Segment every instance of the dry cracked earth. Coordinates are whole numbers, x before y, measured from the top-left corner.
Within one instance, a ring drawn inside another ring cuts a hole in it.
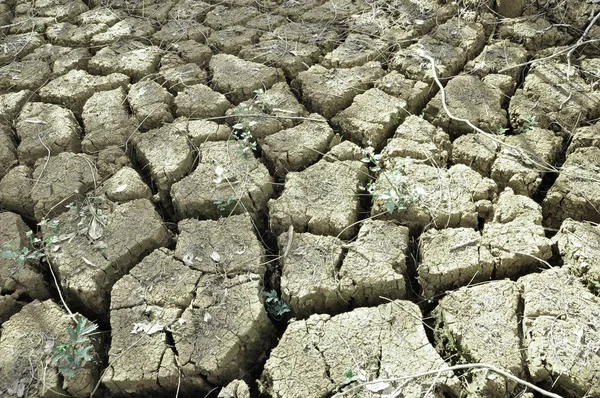
[[[264,397],[281,398],[362,397],[600,397],[600,46],[600,3],[596,0],[391,0],[1,0],[0,17],[0,397]],[[87,341],[75,324],[85,317],[99,326]]]

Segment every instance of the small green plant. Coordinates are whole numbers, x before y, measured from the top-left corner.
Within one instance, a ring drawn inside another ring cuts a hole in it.
[[[290,307],[278,297],[277,292],[273,290],[263,292],[265,297],[266,307],[268,313],[272,316],[276,318],[280,318],[282,316],[286,313],[290,312]]]
[[[347,368],[343,373],[343,377],[342,386],[345,386],[355,381],[361,380],[360,379],[359,375],[354,374],[353,370],[351,368]]]
[[[248,129],[257,123],[254,121],[250,121],[247,126],[243,123],[238,123],[233,126],[234,131],[234,135],[238,141],[240,145],[240,154],[247,155],[257,150],[257,145]]]
[[[27,231],[25,235],[29,241],[29,247],[26,246],[19,249],[14,249],[10,241],[3,244],[1,254],[2,258],[14,260],[15,264],[17,268],[22,266],[28,261],[38,262],[45,257],[45,248],[49,248],[51,250],[55,250],[60,239],[59,220],[52,220],[44,219],[36,225],[43,226],[50,223],[53,232],[43,240],[33,235],[33,231]]]
[[[53,355],[51,360],[51,364],[57,367],[59,372],[66,378],[70,378],[74,376],[76,371],[86,365],[85,364],[93,359],[90,350],[92,350],[93,346],[90,338],[98,328],[98,325],[88,320],[87,318],[80,316],[74,329],[69,327],[68,332],[71,341],[51,348]]]
[[[410,162],[402,159],[396,162],[396,166],[390,170],[390,172],[384,174],[389,186],[384,189],[378,188],[375,182],[371,181],[367,187],[367,191],[374,199],[383,201],[386,208],[387,212],[391,214],[395,211],[399,211],[408,208],[416,203],[425,193],[421,188],[410,189],[408,180],[404,174],[404,169]]]
[[[530,131],[534,129],[533,128],[537,127],[538,123],[535,116],[529,115],[525,120],[523,126],[518,130],[522,133],[525,133]]]
[[[227,199],[223,199],[220,195],[214,203],[219,211],[225,211],[228,206],[236,200],[233,196],[229,196]]]
[[[509,129],[504,127],[498,127],[497,131],[497,135],[502,135],[505,136]]]
[[[365,157],[361,159],[362,162],[368,164],[369,170],[375,173],[381,170],[380,162],[382,155],[380,154],[375,154],[375,151],[373,147],[369,145],[368,147],[363,149],[362,151]]]

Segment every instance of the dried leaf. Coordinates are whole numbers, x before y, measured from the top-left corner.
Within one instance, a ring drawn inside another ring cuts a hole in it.
[[[213,251],[210,255],[210,257],[213,261],[218,262],[220,262],[221,259],[219,254],[215,251]]]
[[[203,318],[204,322],[206,323],[210,322],[210,321],[212,318],[212,316],[207,312],[205,312]]]
[[[102,237],[103,233],[103,228],[101,224],[94,218],[91,223],[88,230],[88,235],[91,239],[96,240],[97,240]]]
[[[115,193],[119,193],[124,191],[127,187],[127,184],[123,184],[119,186],[115,189]]]
[[[370,391],[374,393],[377,393],[382,391],[386,389],[390,386],[390,384],[386,382],[380,381],[381,382],[370,383],[366,385],[366,388]]]

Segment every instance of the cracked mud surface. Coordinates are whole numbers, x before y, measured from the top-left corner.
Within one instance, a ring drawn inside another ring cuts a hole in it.
[[[0,3],[0,379],[1,397],[139,397],[378,397],[535,397],[518,379],[566,398],[600,397],[600,122],[600,22],[598,1],[306,0],[9,0]],[[66,378],[56,363],[56,351],[69,341],[74,322],[69,309],[97,323],[102,332],[92,337],[87,360]],[[519,378],[511,380],[492,370],[469,370],[468,362],[492,365]]]

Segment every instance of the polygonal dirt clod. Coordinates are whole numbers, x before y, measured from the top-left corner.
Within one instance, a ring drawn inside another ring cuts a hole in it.
[[[549,387],[554,386],[568,397],[595,396],[600,395],[600,358],[597,353],[600,342],[600,332],[597,327],[600,322],[600,299],[592,294],[572,275],[566,270],[554,268],[543,272],[522,277],[518,282],[522,291],[524,302],[523,327],[524,345],[527,350],[526,356],[528,369],[534,382],[540,382]]]
[[[343,239],[348,239],[355,234],[356,229],[353,225],[358,220],[359,210],[359,187],[363,185],[368,178],[368,171],[362,162],[354,161],[329,162],[322,160],[300,172],[292,172],[287,175],[285,186],[283,193],[280,198],[269,201],[270,221],[270,228],[276,236],[288,230],[291,225],[298,232],[310,232],[314,234],[338,236]]]
[[[391,165],[394,158],[403,157],[409,157],[416,160],[420,160],[427,164],[434,166],[443,167],[446,165],[452,148],[448,134],[444,132],[441,128],[434,126],[422,118],[411,115],[399,126],[394,135],[388,142],[381,154],[381,161],[385,164]]]
[[[391,222],[376,220],[366,220],[358,231],[358,236],[351,246],[338,273],[340,294],[344,301],[354,303],[358,306],[369,306],[383,303],[385,300],[381,298],[394,299],[405,298],[406,292],[408,243],[409,237],[408,229]]]
[[[129,77],[125,75],[116,73],[105,76],[94,76],[82,70],[71,70],[66,74],[51,81],[39,90],[40,97],[43,101],[62,105],[72,110],[76,115],[80,115],[86,101],[96,92],[111,90],[121,87],[125,88],[129,83]]]
[[[567,156],[572,153],[578,148],[595,146],[594,147],[600,148],[600,123],[596,122],[596,123],[590,126],[586,126],[576,129],[572,137],[571,138],[571,142],[567,150]]]
[[[217,219],[224,215],[244,213],[248,212],[255,215],[266,208],[267,201],[273,194],[272,179],[268,172],[267,168],[256,159],[251,151],[249,153],[240,147],[240,143],[229,141],[218,141],[201,144],[199,150],[201,158],[197,168],[188,176],[173,185],[171,189],[171,194],[176,213],[180,219],[194,217]]]
[[[533,128],[528,131],[518,135],[506,137],[504,141],[505,145],[501,145],[495,161],[491,169],[491,178],[496,181],[500,189],[510,187],[518,194],[530,196],[536,193],[541,184],[544,173],[551,170],[558,157],[562,147],[562,139],[551,131],[539,128]]]
[[[181,220],[178,224],[179,235],[174,256],[193,269],[208,273],[223,275],[230,277],[240,274],[252,273],[258,275],[262,279],[265,273],[264,250],[255,233],[255,228],[250,217],[246,215],[235,215],[220,219],[218,221],[208,220],[201,221],[192,219]]]
[[[420,81],[408,79],[402,74],[397,71],[393,70],[375,82],[375,87],[388,94],[402,99],[407,102],[407,111],[412,114],[420,114],[427,101],[434,93],[430,91],[430,85]]]
[[[80,303],[89,311],[99,317],[106,317],[112,285],[146,254],[159,247],[166,246],[168,242],[167,230],[151,202],[146,199],[138,199],[121,204],[116,204],[103,200],[90,200],[72,207],[69,211],[57,217],[58,225],[55,230],[49,223],[43,230],[45,239],[55,235],[57,229],[60,235],[69,239],[59,242],[53,247],[49,256],[60,283],[63,294],[70,300]]]
[[[576,69],[566,64],[558,63],[539,63],[533,64],[525,79],[524,87],[517,90],[515,94],[511,99],[509,107],[509,115],[513,129],[527,127],[528,122],[533,119],[538,127],[547,128],[558,131],[568,132],[577,127],[584,121],[593,119],[599,116],[600,102],[600,95],[576,73]]]
[[[35,94],[29,90],[23,90],[19,92],[12,92],[0,94],[0,115],[0,125],[11,126],[15,118],[17,118],[26,102],[33,100],[35,98]]]
[[[96,93],[85,103],[82,113],[82,117],[85,130],[85,134],[82,144],[83,151],[89,153],[94,153],[110,147],[124,145],[129,138],[135,131],[135,125],[131,120],[127,111],[125,102],[126,94],[124,88],[120,87],[114,90],[104,91]]]
[[[31,90],[35,91],[41,87],[51,76],[51,70],[49,65],[45,62],[36,60],[31,61],[13,62],[5,66],[0,67],[0,91],[4,92],[9,91]]]
[[[284,80],[283,72],[279,69],[267,66],[254,62],[243,60],[232,55],[224,54],[219,54],[212,57],[209,64],[209,69],[212,75],[212,83],[217,91],[223,93],[232,103],[237,104],[254,96],[254,91],[260,89],[268,89],[276,83]]]
[[[539,51],[540,49],[552,47],[569,41],[571,36],[561,31],[544,18],[528,18],[524,20],[520,19],[515,19],[502,24],[499,28],[497,34],[500,39],[508,39],[513,42],[521,44],[529,51]]]
[[[91,46],[100,46],[115,42],[116,42],[121,38],[143,38],[152,36],[155,32],[155,30],[152,24],[149,20],[141,19],[133,17],[126,17],[109,28],[104,32],[94,35],[91,40]]]
[[[527,51],[521,46],[506,40],[491,43],[484,48],[481,54],[471,61],[466,64],[465,71],[473,73],[482,78],[490,74],[497,73],[503,73],[512,77],[516,82],[523,71],[524,66],[516,67],[527,60]],[[511,68],[501,72],[500,71],[506,68]]]
[[[225,53],[237,56],[241,49],[246,46],[250,46],[257,42],[260,35],[259,31],[239,26],[233,26],[226,29],[215,31],[211,34],[206,43],[218,53]]]
[[[34,182],[32,179],[32,169],[24,165],[19,165],[9,170],[0,182],[0,205],[5,209],[19,214],[31,220],[34,216],[34,203],[31,197],[31,192]]]
[[[21,254],[24,247],[30,250],[34,249],[31,244],[31,238],[26,235],[32,233],[18,214],[3,211],[0,215],[0,224],[2,228],[0,232],[0,248],[2,252],[0,258],[0,324],[5,321],[19,309],[27,300],[36,299],[43,300],[49,298],[49,292],[37,264],[30,261],[21,262],[15,257]]]
[[[397,220],[411,229],[411,233],[417,233],[430,224],[436,228],[452,228],[456,227],[477,228],[479,212],[484,213],[491,207],[490,201],[495,197],[497,188],[493,180],[483,177],[465,165],[455,165],[447,170],[417,163],[409,159],[398,158],[392,168],[387,169],[379,175],[373,187],[374,193],[374,198],[371,215],[384,215],[384,218]]]
[[[227,110],[232,106],[224,95],[214,91],[204,84],[197,84],[186,88],[183,92],[178,93],[174,100],[177,116],[183,116],[191,118],[206,118],[223,116]]]
[[[452,144],[452,162],[455,164],[464,164],[479,172],[482,176],[489,177],[492,166],[496,158],[496,154],[499,149],[504,138],[500,136],[496,137],[496,141],[483,134],[479,133],[460,135]]]
[[[179,125],[175,124],[165,124],[163,127],[152,130],[146,133],[137,134],[134,138],[135,156],[138,162],[148,168],[153,182],[155,183],[159,191],[168,192],[174,182],[179,181],[188,173],[192,166],[194,156],[193,151],[188,142],[187,137],[187,131],[181,129]]]
[[[32,176],[34,184],[30,192],[31,198],[34,203],[34,217],[38,222],[45,218],[51,218],[55,215],[62,213],[66,210],[65,206],[78,195],[82,195],[94,187],[98,180],[98,176],[93,159],[86,155],[63,152],[56,156],[52,156],[47,159],[38,159]]]
[[[173,97],[164,87],[152,80],[144,80],[131,86],[127,95],[127,99],[131,108],[133,114],[142,131],[146,131],[151,129],[160,127],[163,123],[169,123],[173,121],[173,117],[170,111],[170,107],[173,102]]]
[[[208,141],[225,141],[232,137],[231,130],[227,125],[219,124],[215,122],[206,120],[193,120],[189,121],[185,118],[180,118],[175,121],[178,125],[183,123],[187,125],[188,137],[194,147],[197,147]]]
[[[9,126],[7,126],[0,124],[0,179],[14,166],[18,163],[16,145],[12,130]]]
[[[76,349],[91,347],[86,352],[92,359],[76,369],[72,378],[64,378],[59,372],[59,367],[51,360],[57,356],[52,350],[63,344],[73,344],[68,331],[76,328],[73,320],[60,306],[51,300],[41,302],[36,300],[26,306],[2,325],[2,334],[0,340],[0,366],[3,370],[0,374],[0,389],[5,397],[21,397],[25,396],[48,397],[67,394],[76,398],[89,397],[96,384],[100,370],[97,360],[100,351],[93,335],[88,343],[78,343]]]
[[[195,63],[180,63],[182,62],[177,56],[177,61],[170,64],[166,63],[162,64],[159,73],[161,83],[171,92],[177,93],[182,91],[188,87],[197,84],[207,84],[207,75],[206,71]],[[163,55],[163,61],[166,59]]]
[[[370,380],[409,375],[448,367],[428,341],[421,319],[421,312],[415,304],[405,301],[396,301],[372,308],[360,308],[332,317],[328,315],[312,315],[309,319],[293,322],[288,326],[277,347],[273,349],[262,374],[259,386],[262,391],[275,397],[300,398],[317,398],[331,395],[335,391],[347,389],[347,378],[355,376]],[[402,396],[413,398],[422,397],[428,389],[436,397],[458,394],[459,380],[450,372],[445,372],[437,378],[435,374],[414,380],[380,383],[378,392],[389,395],[402,383]],[[349,396],[370,396],[366,389],[361,389],[359,394]]]
[[[362,65],[370,61],[384,61],[388,55],[388,44],[383,40],[372,38],[368,36],[359,34],[351,33],[341,45],[331,52],[326,55],[323,60],[323,66],[327,67],[344,68],[349,68]]]
[[[152,196],[152,192],[135,169],[128,166],[124,166],[118,170],[108,179],[102,184],[102,190],[106,196],[110,201],[123,203],[132,200],[145,198],[149,200]]]
[[[178,18],[170,21],[163,25],[160,30],[153,35],[153,42],[163,48],[167,47],[168,48],[173,44],[179,41],[193,40],[199,43],[204,43],[212,30],[209,28],[192,19],[182,19]]]
[[[128,41],[127,42],[115,44],[103,48],[94,55],[88,64],[90,72],[101,75],[106,75],[112,73],[121,73],[129,76],[136,81],[152,73],[156,72],[161,56],[161,50],[157,47],[147,47],[140,42]]]
[[[33,32],[3,36],[0,40],[0,46],[3,50],[0,54],[0,65],[5,65],[13,61],[29,54],[44,43],[44,39],[40,34]]]
[[[564,219],[570,218],[576,221],[588,221],[600,223],[600,190],[597,183],[600,170],[598,163],[600,156],[600,148],[592,147],[579,148],[569,155],[561,170],[559,176],[549,191],[543,202],[544,219],[548,225],[554,228],[558,228]]]
[[[468,120],[477,127],[489,133],[496,133],[498,129],[506,127],[507,123],[506,111],[502,107],[503,96],[499,91],[481,81],[477,77],[469,75],[462,75],[454,78],[447,83],[445,90],[446,94],[445,100],[449,110],[455,117]],[[461,135],[470,133],[474,130],[465,123],[451,119],[441,103],[441,93],[438,93],[428,104],[424,112],[427,118],[435,125],[444,129],[453,137],[457,137]]]
[[[407,104],[404,100],[391,96],[376,88],[372,88],[364,93],[356,96],[353,101],[352,105],[336,115],[331,121],[334,126],[338,127],[342,134],[361,146],[372,146],[376,148],[381,147],[392,134],[394,130],[407,114]]]
[[[575,274],[579,276],[589,285],[597,291],[600,290],[600,226],[589,223],[573,221],[567,218],[562,224],[558,233],[554,238],[565,266],[569,267]]]
[[[315,313],[340,313],[348,307],[348,303],[339,296],[336,276],[341,264],[343,253],[343,242],[335,237],[314,235],[309,233],[291,233],[287,232],[279,236],[278,241],[279,250],[282,255],[281,298],[290,306],[293,316],[303,318]]]
[[[453,46],[458,47],[464,50],[467,59],[471,59],[481,51],[485,45],[486,39],[483,25],[480,23],[463,21],[461,18],[455,17],[436,27],[431,36],[436,39]]]
[[[319,65],[315,65],[308,70],[299,74],[291,84],[302,93],[303,102],[311,111],[316,112],[328,119],[350,105],[355,96],[369,89],[377,79],[385,74],[379,62],[372,61],[361,66],[348,69],[337,68],[333,69],[327,69]]]
[[[264,140],[261,146],[264,155],[267,161],[274,169],[276,175],[283,176],[292,171],[299,171],[309,166],[314,163],[327,151],[330,141],[334,138],[334,133],[325,120],[319,114],[312,114],[308,117],[322,121],[306,121],[299,125],[268,136]]]
[[[56,105],[37,102],[26,103],[16,122],[16,131],[20,141],[17,151],[21,164],[33,165],[37,159],[50,155],[55,155],[62,152],[79,152],[81,148],[80,136],[81,130],[77,121],[71,111],[60,106]]]
[[[465,361],[493,365],[522,379],[524,375],[524,366],[522,358],[518,315],[520,295],[516,282],[504,280],[471,287],[466,287],[450,293],[442,299],[433,313],[436,320],[436,339],[445,355],[458,355]],[[468,384],[470,393],[492,398],[503,398],[514,394],[518,386],[515,382],[490,372],[472,372]]]
[[[322,53],[330,52],[340,43],[341,39],[337,27],[325,22],[316,23],[298,22],[291,22],[278,27],[271,32],[265,33],[262,37],[263,40],[269,40],[278,38],[282,38],[289,43],[293,43],[297,42],[314,45],[320,48]],[[292,46],[291,50],[294,51]]]

